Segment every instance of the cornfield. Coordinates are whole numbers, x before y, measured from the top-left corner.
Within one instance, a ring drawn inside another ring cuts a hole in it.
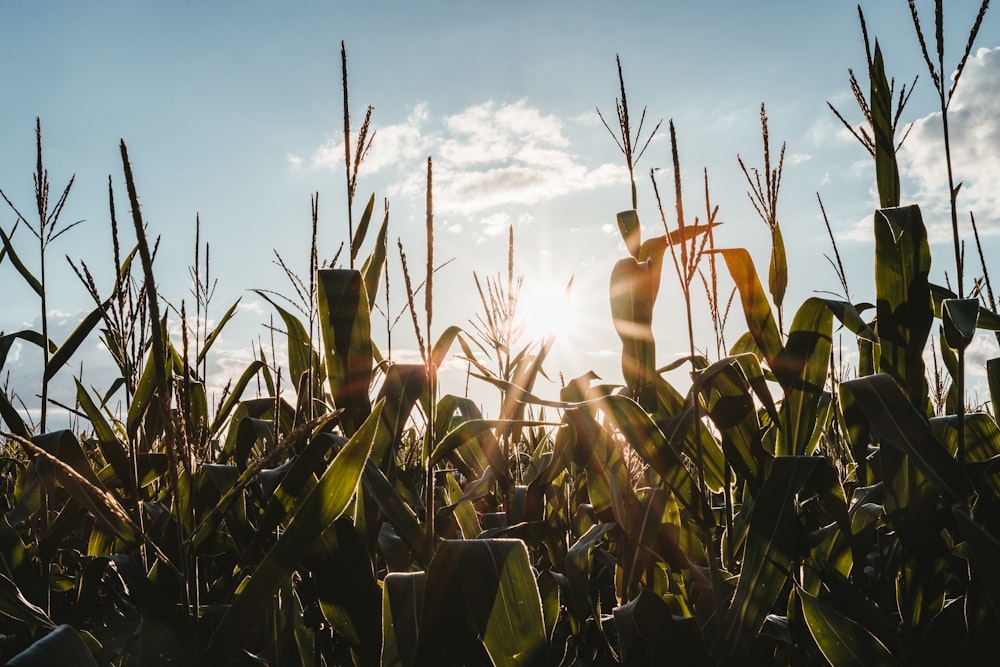
[[[966,351],[975,336],[1000,331],[987,268],[970,280],[959,232],[956,184],[950,183],[956,290],[929,282],[931,255],[921,208],[900,201],[899,120],[908,95],[887,77],[878,42],[870,50],[863,15],[868,86],[849,79],[864,121],[859,129],[834,110],[874,161],[879,207],[870,218],[876,257],[870,302],[851,300],[834,241],[844,298],[812,296],[796,307],[783,302],[789,279],[777,207],[785,149],[773,164],[766,110],[762,105],[763,167],[739,161],[771,241],[766,280],[746,249],[716,247],[717,210],[704,177],[705,217],[685,219],[675,125],[669,122],[675,207],[665,207],[651,171],[660,225],[642,225],[636,194],[637,162],[655,132],[632,128],[622,72],[615,122],[603,122],[625,157],[631,181],[631,207],[614,216],[628,254],[612,267],[608,297],[621,348],[622,384],[602,384],[593,373],[563,381],[558,401],[534,393],[553,341],[520,337],[512,231],[506,276],[475,278],[482,310],[464,326],[434,327],[433,163],[427,161],[426,272],[415,275],[399,243],[408,307],[423,362],[395,364],[373,342],[373,311],[388,290],[389,214],[377,215],[374,193],[355,220],[359,168],[372,141],[370,108],[358,133],[350,133],[344,52],[345,142],[348,236],[345,257],[320,265],[315,238],[303,278],[282,262],[298,298],[257,290],[273,309],[281,351],[254,348],[254,359],[212,405],[206,391],[206,364],[238,301],[209,329],[204,315],[212,290],[207,256],[193,262],[194,312],[169,306],[156,291],[156,241],[150,239],[125,142],[120,147],[129,222],[119,222],[122,194],[108,186],[116,280],[102,289],[84,263],[73,267],[93,298],[93,308],[62,343],[49,339],[45,267],[49,246],[72,227],[59,221],[73,181],[52,202],[38,122],[34,218],[4,196],[18,223],[0,231],[2,271],[27,285],[39,300],[42,328],[0,334],[0,369],[15,344],[35,346],[42,352],[40,420],[34,423],[10,385],[0,391],[3,449],[0,465],[0,656],[11,665],[496,665],[985,664],[997,655],[1000,620],[1000,431],[1000,360],[988,363],[991,402],[981,409],[965,406]],[[689,353],[676,365],[657,367],[653,314],[665,268],[673,271],[684,298]],[[90,336],[98,336],[119,370],[112,387],[94,388],[76,377],[74,397],[50,396],[51,380],[65,374]],[[984,1],[949,89],[944,77],[940,1],[936,3],[937,53],[929,51],[912,1],[913,22],[944,116],[989,3]],[[443,392],[436,373],[450,354],[466,360],[472,378],[497,394],[499,414],[489,419],[473,399]],[[709,305],[712,342],[696,341],[692,302],[703,294]],[[856,373],[836,363],[835,326],[858,348]],[[52,431],[46,423],[50,403],[70,410],[79,427]],[[690,367],[691,386],[676,388],[663,377],[678,364]],[[925,368],[925,351],[936,339],[944,373]],[[135,231],[136,247],[120,247],[121,223]],[[728,346],[723,333],[735,325],[742,333]]]

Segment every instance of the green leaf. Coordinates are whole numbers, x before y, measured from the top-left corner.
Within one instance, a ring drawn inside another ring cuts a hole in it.
[[[98,663],[78,631],[70,625],[63,624],[59,626],[8,661],[5,665],[19,667],[63,667],[67,665],[74,665],[80,667],[97,667]]]
[[[102,318],[105,309],[110,305],[110,301],[106,301],[88,314],[77,326],[71,334],[50,358],[44,374],[44,381],[49,381],[72,356]]]
[[[880,344],[879,370],[892,376],[898,382],[913,405],[923,412],[929,401],[923,354],[933,320],[930,289],[927,277],[932,262],[926,232],[918,206],[881,209],[874,216],[875,237],[877,331]]]
[[[372,569],[372,560],[365,545],[350,519],[341,516],[322,536],[319,543],[304,560],[305,565],[312,571],[322,613],[333,629],[351,643],[353,650],[360,656],[359,665],[378,665],[382,647],[381,618],[381,594]]]
[[[376,238],[375,245],[371,254],[364,263],[362,270],[367,291],[369,304],[374,304],[385,264],[387,251],[388,210],[386,210]]]
[[[775,306],[780,309],[782,305],[788,281],[787,261],[785,247],[779,225],[776,221],[771,231],[771,251],[769,264],[768,283],[770,292]]]
[[[895,207],[900,205],[900,187],[892,120],[892,90],[886,76],[880,48],[876,40],[874,55],[869,71],[871,83],[870,96],[871,121],[874,136],[875,152],[876,176],[881,208]]]
[[[641,228],[638,216],[636,210],[626,210],[618,213],[616,217],[618,227],[626,246],[633,258],[638,259],[641,243]]]
[[[700,665],[710,664],[711,660],[706,651],[698,622],[694,617],[680,618],[673,615],[667,603],[659,596],[648,589],[643,589],[635,599],[613,610],[615,625],[620,637],[622,665],[657,665],[661,664]]]
[[[303,375],[313,369],[321,370],[318,355],[312,346],[309,333],[299,318],[280,306],[266,293],[259,290],[253,290],[276,309],[285,325],[288,348],[288,356],[289,370],[292,381],[297,388]]]
[[[739,365],[731,361],[727,364],[721,364],[714,372],[702,374],[698,379],[699,391],[704,398],[708,416],[715,424],[721,436],[721,443],[727,462],[741,480],[745,480],[751,492],[756,495],[767,474],[775,457],[763,448],[760,433],[761,429],[754,402],[745,377]]]
[[[435,444],[430,456],[429,465],[434,466],[455,450],[489,430],[500,428],[507,428],[511,426],[554,426],[559,425],[552,422],[532,420],[483,420],[464,421],[446,434]]]
[[[201,363],[206,357],[210,349],[221,333],[223,329],[233,317],[242,298],[241,296],[230,307],[212,330],[207,336],[202,347],[197,356],[196,363]]]
[[[328,379],[335,405],[345,411],[341,422],[347,434],[352,434],[367,417],[371,410],[369,395],[373,369],[373,350],[371,338],[369,305],[363,277],[359,271],[342,269],[320,269],[318,275],[320,328],[322,333]]]
[[[643,459],[653,467],[674,492],[682,505],[690,511],[695,519],[700,522],[714,522],[709,509],[696,481],[667,440],[665,436],[642,408],[632,400],[622,396],[613,395],[605,398],[602,403],[603,408],[630,444]]]
[[[385,516],[385,522],[393,528],[397,536],[403,541],[413,554],[419,565],[426,565],[422,555],[426,549],[427,539],[424,531],[415,513],[381,471],[369,461],[363,473],[363,484],[365,489],[375,501],[381,511]]]
[[[293,573],[305,552],[345,511],[356,491],[376,434],[382,406],[379,402],[372,413],[331,462],[313,489],[295,506],[287,527],[239,591],[211,637],[207,650],[210,656],[232,655],[233,649],[241,644],[243,631],[260,619],[262,610]]]
[[[42,349],[45,343],[42,335],[38,332],[30,330],[23,330],[0,336],[0,369],[4,366],[11,347],[18,338],[31,343]],[[55,346],[50,340],[49,345],[50,352],[55,352]]]
[[[94,471],[76,436],[70,430],[60,430],[32,437],[32,443],[51,457],[50,459],[34,451],[39,471],[42,475],[54,474],[59,481],[76,503],[85,508],[107,529],[128,543],[137,539],[136,531],[127,514],[116,498],[110,493]],[[72,470],[72,475],[66,469]]]
[[[385,398],[385,404],[382,413],[382,423],[386,432],[385,447],[379,448],[377,442],[372,458],[380,468],[386,466],[395,456],[398,443],[406,424],[417,401],[427,386],[427,376],[426,367],[422,364],[404,364],[390,363],[385,370],[385,378],[378,394],[378,398]]]
[[[820,414],[820,402],[828,374],[832,341],[832,312],[822,299],[810,298],[804,302],[795,315],[785,345],[772,365],[772,369],[785,389],[785,398],[780,411],[776,450],[777,455],[804,455]]]
[[[845,418],[849,421],[861,420],[877,430],[882,444],[887,445],[908,456],[910,461],[935,485],[940,493],[951,500],[958,500],[965,497],[967,485],[959,466],[941,443],[936,440],[927,421],[913,406],[893,378],[883,373],[843,382],[839,385]]]
[[[739,291],[742,305],[749,331],[766,361],[772,368],[782,348],[781,338],[770,306],[749,253],[743,248],[717,250],[725,260],[731,276]]]
[[[859,667],[892,666],[901,664],[878,639],[865,628],[841,613],[833,606],[797,587],[797,593],[802,603],[803,616],[814,640],[826,659],[835,667]]]
[[[93,401],[90,395],[79,381],[75,379],[77,391],[77,400],[81,408],[86,414],[92,426],[102,453],[115,472],[123,483],[128,483],[134,475],[134,470],[126,450],[119,440],[117,433],[107,421],[103,413]]]
[[[744,549],[742,567],[734,596],[723,622],[723,631],[715,651],[717,659],[727,664],[738,664],[748,655],[756,637],[786,584],[791,564],[801,558],[798,535],[802,530],[797,514],[797,495],[822,464],[829,465],[819,457],[776,457],[770,471],[754,502]]]
[[[966,349],[972,341],[976,331],[980,310],[979,299],[948,299],[942,303],[942,315],[944,334],[949,347],[956,351]]]
[[[356,228],[354,236],[351,242],[351,246],[350,250],[352,263],[357,258],[360,248],[364,241],[372,218],[375,199],[375,194],[372,192]]]
[[[615,329],[622,341],[622,370],[625,381],[632,395],[638,397],[643,407],[652,410],[655,406],[655,346],[651,323],[656,294],[655,284],[659,278],[652,262],[640,262],[631,257],[617,261],[612,270],[610,284],[611,310]]]
[[[875,307],[868,303],[855,305],[844,301],[829,299],[822,299],[827,305],[843,326],[860,338],[874,343],[878,343],[878,337],[869,324],[862,319],[861,312],[866,309]]]
[[[593,552],[609,532],[617,526],[613,523],[599,523],[591,526],[569,549],[566,556],[565,573],[568,579],[570,597],[568,606],[570,611],[581,625],[585,622],[588,616],[595,613],[590,597],[590,576]]]
[[[415,661],[417,665],[454,664],[457,657],[462,662],[474,654],[474,647],[481,640],[494,666],[548,665],[547,644],[540,597],[524,541],[509,539],[446,540],[438,550],[428,570]],[[471,627],[477,633],[470,636],[466,631]]]
[[[151,349],[147,356],[146,363],[138,381],[126,417],[126,432],[130,438],[137,437],[140,422],[151,404],[157,388],[157,373],[154,356]],[[165,362],[168,369],[164,371],[169,376],[172,363],[168,356]]]
[[[217,433],[241,399],[244,391],[249,383],[266,365],[260,360],[254,360],[247,367],[233,386],[216,415],[215,419],[211,425],[209,431],[213,435]]]
[[[0,574],[0,614],[22,622],[33,631],[40,629],[49,630],[55,628],[55,624],[42,609],[28,601],[18,586],[7,576]]]
[[[0,415],[10,432],[25,439],[30,439],[31,435],[27,427],[8,397],[6,391],[0,390]]]
[[[383,580],[382,611],[383,643],[382,665],[386,667],[412,667],[417,645],[417,639],[421,621],[420,611],[422,607],[427,576],[426,572],[389,572]]]
[[[4,231],[0,228],[0,238],[7,253],[18,272],[40,298],[44,295],[44,288],[40,282],[30,271],[24,264],[14,249],[11,240]]]
[[[986,585],[986,589],[996,608],[1000,610],[1000,577],[997,570],[997,564],[1000,560],[1000,541],[992,534],[973,520],[964,510],[953,507],[952,511],[964,535],[969,551],[973,576],[978,578]]]

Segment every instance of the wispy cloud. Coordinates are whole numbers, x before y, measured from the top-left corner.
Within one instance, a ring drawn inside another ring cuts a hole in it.
[[[1000,104],[1000,47],[979,49],[969,60],[949,107],[948,117],[952,159],[956,182],[962,183],[959,199],[959,211],[974,211],[982,233],[1000,233],[1000,220],[996,213],[1000,207],[1000,119],[996,111]],[[951,234],[946,214],[948,201],[946,165],[944,159],[941,115],[938,111],[916,121],[900,152],[900,167],[916,186],[915,198],[925,209],[925,220],[937,236]]]
[[[425,156],[432,144],[432,139],[425,134],[424,126],[428,118],[428,105],[423,101],[414,106],[404,122],[383,127],[374,127],[375,135],[371,148],[362,166],[365,173],[372,174],[403,163],[410,164]],[[311,162],[314,167],[322,167],[342,170],[344,163],[344,146],[343,135],[339,134],[334,138],[329,139],[314,152]],[[351,141],[356,141],[356,135]]]
[[[368,174],[382,173],[388,180],[386,190],[391,197],[401,197],[415,202],[423,199],[426,180],[423,162],[429,154],[434,162],[434,204],[436,212],[459,217],[486,235],[497,233],[502,215],[515,216],[521,212],[505,209],[528,206],[576,192],[626,182],[627,174],[623,166],[607,163],[590,166],[573,153],[563,120],[552,114],[546,114],[523,100],[502,105],[492,100],[470,106],[455,114],[435,118],[426,103],[418,104],[402,123],[379,127],[370,153],[362,166],[362,172]],[[310,163],[317,168],[342,168],[344,151],[342,138],[332,138],[315,151]]]

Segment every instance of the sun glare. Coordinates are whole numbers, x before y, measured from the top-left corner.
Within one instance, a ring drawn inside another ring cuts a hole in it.
[[[581,323],[579,315],[573,306],[572,289],[549,284],[532,286],[526,281],[518,300],[517,309],[520,321],[523,326],[522,340],[541,340],[549,336],[555,336],[557,340],[564,341],[572,336]]]

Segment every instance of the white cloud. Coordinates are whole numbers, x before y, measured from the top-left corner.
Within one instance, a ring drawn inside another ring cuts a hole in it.
[[[423,127],[428,118],[428,105],[423,101],[414,107],[404,122],[381,127],[374,127],[374,134],[370,150],[361,166],[361,172],[368,174],[373,174],[387,167],[405,162],[409,163],[426,155],[432,139],[425,134]],[[313,154],[312,166],[342,169],[344,162],[344,143],[342,135],[328,140]],[[356,144],[356,133],[352,138],[352,143]]]
[[[300,156],[291,153],[287,153],[287,160],[291,169],[296,172],[300,170],[302,166],[303,162],[303,158]]]
[[[480,223],[480,228],[484,236],[489,237],[495,237],[507,230],[510,223],[510,218],[507,213],[501,211],[481,218]]]
[[[966,221],[969,209],[975,213],[982,232],[1000,232],[1000,225],[996,213],[1000,205],[1000,117],[995,113],[1000,103],[1000,47],[990,49],[982,48],[970,57],[949,107],[948,116],[952,160],[956,183],[963,182],[958,201],[961,217]],[[903,174],[912,179],[916,187],[916,201],[924,208],[925,222],[935,235],[950,235],[947,187],[947,176],[943,145],[941,115],[938,111],[916,121],[900,152],[900,164]]]
[[[491,100],[468,107],[458,113],[434,118],[425,103],[418,104],[403,123],[378,128],[371,151],[360,169],[364,175],[382,171],[389,180],[385,190],[392,197],[399,197],[415,202],[422,202],[426,186],[426,156],[433,157],[434,212],[467,217],[469,223],[493,219],[502,208],[528,206],[576,192],[627,182],[627,172],[624,166],[608,163],[593,166],[583,163],[571,150],[562,119],[552,114],[546,114],[523,100],[501,105]],[[329,139],[314,154],[311,161],[313,167],[340,169],[343,162],[343,137]],[[491,222],[480,226],[487,235],[496,228]]]

